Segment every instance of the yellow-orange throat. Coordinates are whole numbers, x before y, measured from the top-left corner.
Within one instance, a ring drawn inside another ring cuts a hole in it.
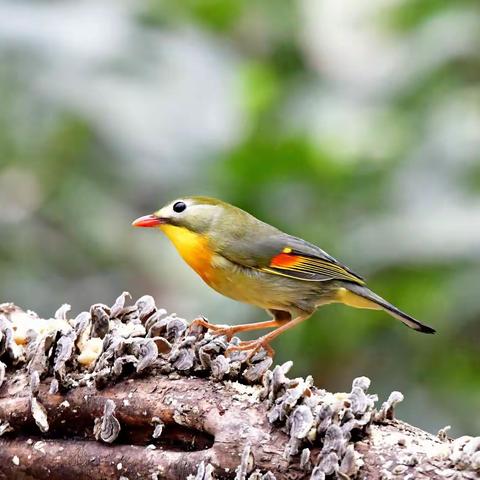
[[[208,239],[200,234],[192,232],[186,228],[165,224],[159,227],[165,234],[173,244],[187,264],[193,268],[206,282],[211,268],[211,262],[212,254],[211,250],[208,246]]]

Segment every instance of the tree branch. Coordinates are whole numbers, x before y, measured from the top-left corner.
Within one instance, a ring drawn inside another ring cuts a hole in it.
[[[290,363],[268,370],[272,361],[262,352],[248,362],[243,351],[226,358],[224,353],[228,343],[224,337],[212,336],[202,327],[188,327],[185,321],[156,308],[150,296],[141,297],[134,306],[125,306],[126,293],[111,307],[97,304],[74,319],[68,319],[68,306],[61,307],[52,320],[43,320],[10,304],[0,305],[0,479],[26,478],[43,479],[111,479],[115,478],[182,479],[190,475],[199,480],[213,478],[264,479],[343,478],[477,478],[480,471],[480,438],[462,437],[454,441],[436,437],[393,418],[393,408],[403,398],[397,391],[379,408],[375,408],[376,396],[368,394],[369,380],[364,377],[355,379],[350,393],[333,394],[315,387],[311,378],[287,378]]]

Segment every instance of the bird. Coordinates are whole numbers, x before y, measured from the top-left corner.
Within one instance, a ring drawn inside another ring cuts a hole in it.
[[[158,228],[167,236],[183,259],[210,287],[227,297],[265,309],[271,315],[271,320],[231,326],[214,325],[203,318],[195,320],[201,325],[230,339],[238,333],[253,330],[273,328],[270,332],[254,340],[240,342],[228,349],[249,351],[251,355],[263,348],[272,357],[274,352],[270,342],[284,332],[310,317],[321,306],[335,302],[362,309],[383,310],[412,329],[419,332],[433,334],[435,330],[412,317],[369,289],[364,279],[316,245],[286,233],[258,219],[246,211],[220,200],[204,196],[187,196],[172,201],[153,213],[137,219],[131,224],[136,227]]]

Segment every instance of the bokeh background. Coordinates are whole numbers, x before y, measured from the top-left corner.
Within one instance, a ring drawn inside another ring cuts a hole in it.
[[[229,300],[208,289],[182,261],[160,232],[130,228],[131,220],[185,194],[215,195],[246,209],[270,223],[316,243],[366,277],[374,289],[439,332],[433,337],[412,332],[382,313],[329,306],[276,342],[278,362],[295,359],[294,374],[313,374],[317,384],[333,390],[346,390],[354,376],[367,375],[373,379],[372,389],[384,396],[395,388],[407,395],[399,416],[433,432],[450,423],[454,435],[480,433],[480,43],[480,5],[478,0],[341,0],[266,1],[220,0],[83,0],[65,1],[1,0],[0,5],[0,301],[11,301],[49,317],[62,302],[72,303],[75,314],[95,302],[111,303],[121,291],[154,295],[158,304],[190,320],[201,313],[217,324],[267,319],[265,312]]]

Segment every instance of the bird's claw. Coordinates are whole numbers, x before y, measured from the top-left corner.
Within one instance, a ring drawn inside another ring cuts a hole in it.
[[[274,349],[269,345],[268,341],[260,337],[259,339],[248,341],[243,341],[236,345],[230,345],[226,350],[224,355],[228,355],[234,352],[241,351],[247,351],[248,353],[246,359],[249,360],[261,349],[263,348],[268,356],[273,357],[275,353]]]
[[[268,356],[273,357],[275,353],[274,349],[270,346],[267,338],[261,337],[255,340],[242,341],[236,345],[230,345],[225,351],[225,355],[229,355],[234,352],[240,351],[249,352],[245,360],[250,360],[257,352],[263,348]],[[238,326],[228,327],[230,326],[212,324],[203,316],[192,321],[189,327],[191,329],[200,326],[209,330],[220,336],[223,335],[230,341],[235,334],[240,330]]]

